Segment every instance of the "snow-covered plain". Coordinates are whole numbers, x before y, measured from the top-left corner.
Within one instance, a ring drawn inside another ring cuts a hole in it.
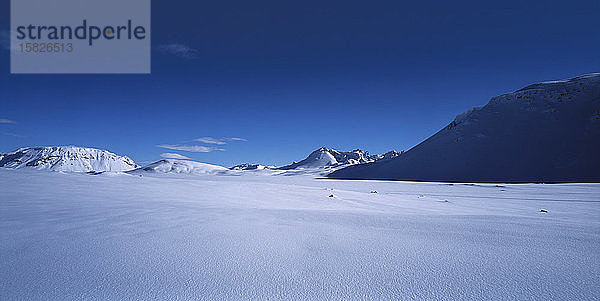
[[[131,174],[104,173],[99,175],[0,169],[0,300],[56,300],[89,299],[113,300],[188,299],[408,299],[431,300],[482,299],[539,300],[594,300],[600,295],[600,184],[565,184],[551,185],[529,184],[497,185],[325,180],[305,175],[277,176],[258,173],[233,173],[229,175]]]

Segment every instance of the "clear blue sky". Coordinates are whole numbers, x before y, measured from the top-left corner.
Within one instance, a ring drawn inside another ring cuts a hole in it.
[[[75,145],[96,147],[127,155],[138,161],[155,161],[165,152],[178,153],[200,161],[230,166],[237,163],[252,162],[278,165],[301,159],[316,147],[327,146],[344,150],[363,148],[373,153],[410,148],[449,123],[455,115],[472,107],[485,104],[492,96],[518,89],[533,82],[567,78],[600,70],[600,1],[342,1],[208,1],[154,0],[152,4],[152,75],[9,75],[9,52],[4,46],[0,51],[0,151],[11,151],[19,147],[43,145]],[[216,147],[226,151],[192,152],[163,149],[156,144]],[[191,140],[203,137],[240,137],[248,141],[228,141],[220,146]],[[0,29],[9,30],[9,0],[0,0]]]

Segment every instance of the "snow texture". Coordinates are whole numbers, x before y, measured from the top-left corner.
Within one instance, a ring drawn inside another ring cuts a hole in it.
[[[306,176],[265,176],[255,173],[240,173],[236,176],[181,174],[177,177],[149,172],[143,177],[126,173],[106,173],[95,175],[80,173],[49,173],[26,169],[14,170],[0,169],[0,300],[197,300],[299,299],[312,300],[466,300],[595,300],[600,294],[600,200],[600,184],[465,184],[322,180]]]
[[[600,72],[566,80],[535,84],[514,92],[492,98],[486,106],[472,109],[458,116],[448,126],[402,155],[390,160],[348,167],[331,173],[330,178],[349,179],[383,179],[429,181],[480,182],[531,182],[535,183],[550,182],[600,182]]]

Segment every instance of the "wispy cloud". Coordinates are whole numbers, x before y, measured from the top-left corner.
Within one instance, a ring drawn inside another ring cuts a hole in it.
[[[163,44],[158,46],[158,50],[163,53],[166,54],[178,56],[186,58],[196,58],[197,56],[198,50],[184,44],[181,44],[173,43],[171,44]]]
[[[169,159],[192,159],[188,157],[177,153],[163,153],[159,155],[161,156],[161,157]]]
[[[18,138],[22,138],[25,136],[13,133],[2,133],[5,135],[14,137]]]
[[[203,137],[201,138],[193,139],[193,141],[200,142],[204,143],[209,144],[223,145],[227,143],[224,140],[216,138],[210,137]]]
[[[247,141],[246,139],[238,137],[224,137],[220,138],[210,137],[203,137],[201,138],[197,138],[186,142],[186,144],[162,144],[156,145],[156,147],[165,148],[165,149],[190,152],[206,153],[216,151],[225,151],[225,149],[221,147],[229,142],[236,141]],[[173,156],[174,159],[190,159],[188,158],[179,158],[175,156],[181,156],[180,154],[170,153],[164,153],[165,156]],[[186,145],[192,142],[196,142],[203,143],[209,145]]]
[[[162,144],[160,145],[155,145],[158,147],[173,150],[192,152],[209,153],[207,152],[218,151],[225,151],[225,149],[220,148],[203,146],[195,145],[182,145],[166,144]]]
[[[6,119],[4,119],[0,118],[0,123],[9,124],[15,124],[16,122],[12,120]]]
[[[209,144],[223,145],[227,144],[227,142],[235,141],[239,141],[243,142],[247,141],[247,139],[236,137],[225,137],[221,138],[207,137],[201,137],[203,138],[199,138],[193,139],[193,141],[198,142]]]

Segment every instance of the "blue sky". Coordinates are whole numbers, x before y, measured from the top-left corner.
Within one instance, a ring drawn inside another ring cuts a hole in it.
[[[600,70],[599,1],[411,1],[179,1],[152,1],[152,75],[9,75],[9,53],[4,44],[0,52],[0,151],[11,151],[19,147],[43,145],[75,145],[96,147],[127,155],[140,162],[159,160],[162,153],[177,153],[195,160],[228,166],[248,162],[280,165],[301,159],[314,149],[325,146],[346,150],[363,147],[373,153],[408,149],[433,134],[452,120],[455,115],[472,107],[485,104],[492,96],[521,88],[533,82],[567,78]],[[0,0],[0,30],[9,30],[9,0]]]

